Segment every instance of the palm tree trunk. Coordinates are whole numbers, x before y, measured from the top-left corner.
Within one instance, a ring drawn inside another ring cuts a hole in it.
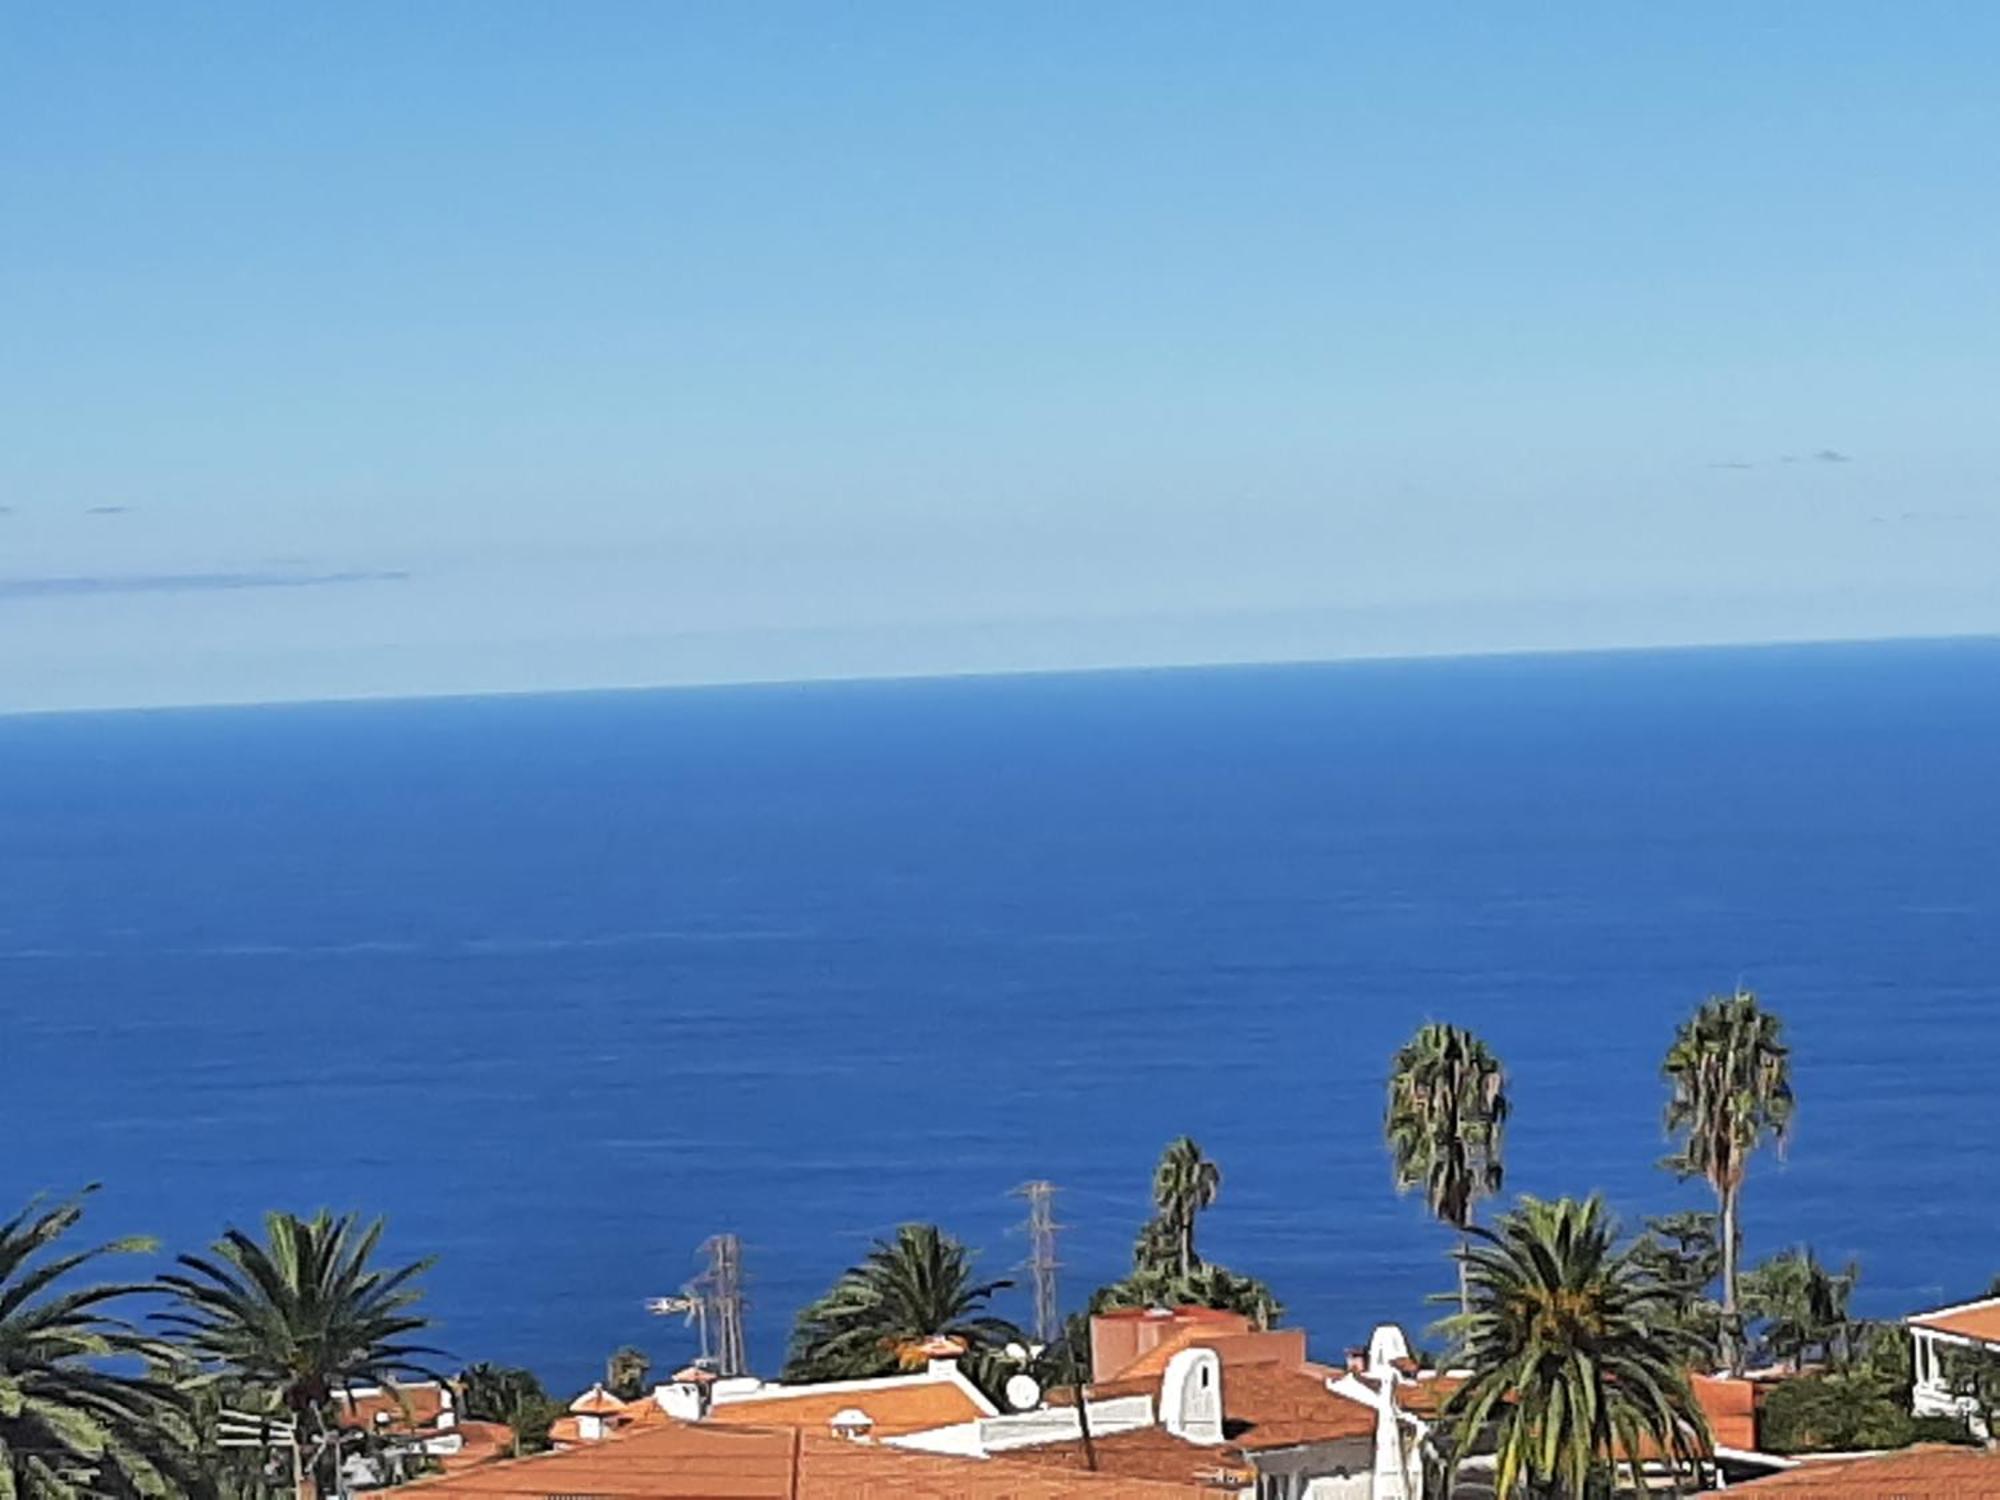
[[[1194,1216],[1191,1205],[1182,1207],[1179,1224],[1179,1246],[1180,1274],[1184,1281],[1190,1276],[1194,1257],[1193,1248],[1193,1224]]]
[[[1738,1246],[1737,1201],[1739,1187],[1727,1184],[1721,1192],[1721,1221],[1723,1296],[1723,1335],[1725,1362],[1731,1374],[1741,1374],[1743,1363],[1738,1308]]]
[[[1469,1315],[1470,1303],[1469,1280],[1469,1267],[1468,1262],[1470,1247],[1469,1235],[1462,1228],[1459,1241],[1458,1273],[1459,1296],[1461,1315]]]

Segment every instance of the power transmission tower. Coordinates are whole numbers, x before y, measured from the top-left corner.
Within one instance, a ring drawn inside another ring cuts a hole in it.
[[[709,1258],[709,1268],[695,1283],[710,1313],[703,1326],[712,1326],[715,1334],[715,1361],[718,1374],[726,1378],[749,1373],[743,1327],[742,1255],[740,1240],[735,1234],[727,1233],[710,1237],[701,1248]]]
[[[1026,1266],[1032,1277],[1034,1289],[1034,1328],[1036,1341],[1044,1346],[1052,1342],[1062,1333],[1057,1287],[1056,1234],[1061,1227],[1053,1219],[1053,1201],[1057,1188],[1046,1180],[1036,1180],[1024,1184],[1013,1191],[1028,1201],[1028,1218],[1024,1227],[1031,1244]]]

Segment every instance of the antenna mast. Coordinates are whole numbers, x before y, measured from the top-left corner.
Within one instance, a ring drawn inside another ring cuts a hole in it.
[[[716,1340],[715,1359],[718,1374],[724,1378],[746,1375],[748,1362],[743,1327],[742,1254],[739,1236],[726,1232],[712,1237],[700,1247],[709,1258],[709,1269],[695,1281],[703,1302],[712,1314]]]
[[[1034,1330],[1036,1341],[1045,1346],[1061,1335],[1061,1321],[1057,1291],[1057,1271],[1060,1264],[1056,1254],[1056,1234],[1061,1227],[1053,1220],[1053,1199],[1057,1190],[1054,1184],[1045,1180],[1035,1180],[1024,1184],[1013,1191],[1028,1202],[1028,1218],[1024,1227],[1031,1244],[1026,1266],[1032,1276],[1034,1291]]]

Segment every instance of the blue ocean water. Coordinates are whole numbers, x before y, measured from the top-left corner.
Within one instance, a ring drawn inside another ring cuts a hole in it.
[[[1749,982],[1789,1021],[1801,1109],[1790,1158],[1761,1162],[1745,1202],[1751,1254],[1796,1242],[1864,1262],[1863,1307],[1882,1314],[1979,1291],[2000,1267],[2000,921],[2000,642],[1967,642],[1332,665],[0,719],[0,1204],[102,1178],[99,1230],[147,1229],[186,1249],[272,1205],[386,1212],[392,1252],[438,1254],[429,1300],[456,1355],[526,1362],[573,1389],[622,1341],[678,1360],[690,1333],[644,1316],[640,1299],[684,1282],[705,1235],[734,1229],[747,1246],[752,1360],[773,1372],[792,1310],[901,1219],[937,1219],[1003,1271],[1024,1254],[1011,1188],[1032,1176],[1057,1181],[1069,1298],[1120,1272],[1161,1143],[1190,1131],[1224,1166],[1223,1194],[1200,1228],[1209,1255],[1267,1277],[1327,1354],[1387,1317],[1423,1324],[1426,1294],[1451,1283],[1443,1234],[1390,1190],[1378,1129],[1386,1057],[1427,1017],[1476,1026],[1513,1074],[1510,1185],[1543,1194],[1601,1189],[1629,1217],[1706,1200],[1661,1172],[1659,1057],[1677,1020],[1707,992]]]

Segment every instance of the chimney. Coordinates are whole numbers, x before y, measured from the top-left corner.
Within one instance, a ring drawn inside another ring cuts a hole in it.
[[[1215,1445],[1224,1441],[1224,1423],[1221,1362],[1213,1349],[1194,1347],[1181,1350],[1172,1356],[1162,1377],[1159,1400],[1160,1424],[1173,1436],[1194,1444]]]
[[[1370,1500],[1409,1500],[1409,1486],[1394,1382],[1385,1380],[1379,1390],[1370,1492]]]
[[[655,1392],[656,1403],[669,1416],[684,1421],[694,1422],[706,1419],[712,1403],[712,1389],[717,1377],[714,1372],[697,1365],[690,1365],[676,1372],[669,1383],[658,1387]]]
[[[918,1345],[915,1352],[925,1358],[927,1374],[933,1378],[945,1378],[957,1372],[958,1362],[968,1348],[964,1340],[949,1335],[933,1335]]]

